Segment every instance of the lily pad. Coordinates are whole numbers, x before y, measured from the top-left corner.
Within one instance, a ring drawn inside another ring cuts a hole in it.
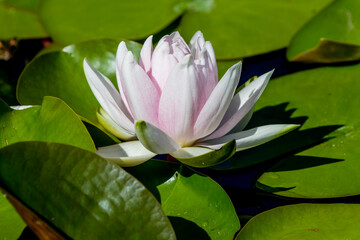
[[[24,1],[20,0],[14,1],[10,1],[0,1],[0,22],[2,22],[0,34],[0,39],[23,38],[38,38],[47,37],[48,35],[41,22],[40,22],[36,12],[33,11],[37,4],[36,1]]]
[[[175,235],[168,219],[162,211],[160,205],[153,196],[143,185],[117,165],[111,163],[90,152],[72,146],[54,143],[35,142],[15,143],[0,150],[0,182],[3,187],[22,201],[70,237],[76,239],[116,239],[120,236],[125,239],[175,239]]]
[[[4,5],[9,7],[13,7],[30,11],[35,12],[38,6],[40,0],[2,0],[2,1]]]
[[[190,239],[207,239],[232,240],[235,234],[240,229],[240,224],[233,206],[230,199],[222,188],[210,178],[179,164],[156,160],[150,160],[139,166],[125,169],[140,180],[159,200],[165,213],[169,218],[176,232],[177,239],[181,240]]]
[[[0,133],[0,148],[17,142],[30,141],[42,141],[62,143],[72,145],[84,149],[95,152],[95,146],[89,134],[79,118],[62,100],[52,97],[45,97],[42,106],[20,106],[21,110],[11,109],[3,102],[1,103],[0,110],[0,120],[1,124]]]
[[[256,108],[260,109],[266,106],[279,105],[289,102],[286,109],[292,112],[292,118],[298,118],[305,117],[305,121],[298,133],[294,133],[293,138],[300,148],[295,151],[296,155],[289,155],[264,173],[258,180],[258,186],[266,191],[270,188],[279,189],[290,189],[286,191],[278,191],[274,194],[288,197],[311,198],[328,198],[349,196],[360,194],[360,180],[358,176],[360,169],[360,150],[358,146],[360,139],[359,125],[360,127],[360,112],[356,110],[360,108],[360,99],[358,93],[360,89],[358,78],[360,74],[360,64],[338,67],[324,67],[300,72],[282,77],[271,81],[267,89],[257,103]],[[325,139],[321,140],[316,144],[312,139],[320,132],[326,133]],[[273,146],[276,148],[286,148],[288,144]],[[304,147],[308,141],[313,145]],[[301,131],[308,133],[302,135]],[[271,111],[266,114],[271,115]]]
[[[280,207],[264,212],[256,216],[249,221],[240,232],[235,240],[257,240],[300,239],[304,240],[321,239],[327,240],[332,239],[360,239],[360,231],[357,224],[360,220],[360,204],[298,204]]]
[[[58,97],[65,101],[84,120],[94,125],[98,128],[106,132],[97,120],[96,111],[100,106],[92,92],[86,80],[83,68],[83,62],[85,57],[96,68],[105,75],[109,77],[116,87],[115,66],[115,56],[119,40],[94,40],[64,47],[63,51],[57,51],[42,55],[33,60],[25,69],[19,79],[17,90],[17,96],[20,103],[25,105],[30,104],[40,104],[44,96],[53,96]],[[140,50],[140,45],[134,42],[128,41],[127,46],[134,54],[138,55]],[[118,142],[114,136],[113,142]]]
[[[116,38],[141,39],[146,37],[163,29],[178,17],[185,10],[178,6],[178,1],[159,0],[155,2],[145,0],[131,1],[121,0],[117,1],[109,0],[100,1],[94,0],[85,1],[77,0],[49,0],[40,2],[39,15],[45,27],[55,41],[65,44],[76,43],[87,40],[101,38]]]
[[[352,61],[360,59],[360,29],[357,27],[360,23],[360,2],[355,0],[343,0],[341,1],[335,1],[310,21],[295,35],[290,44],[287,54],[288,59],[292,61],[329,63],[347,61]]]
[[[0,239],[18,239],[26,225],[25,224],[24,222],[12,206],[0,192],[0,229],[4,230],[5,229],[7,230],[5,231],[0,231]]]
[[[213,44],[217,59],[231,59],[251,56],[268,52],[286,47],[289,43],[291,38],[296,32],[301,27],[324,7],[332,1],[328,0],[318,0],[314,1],[294,0],[290,1],[286,0],[275,0],[271,1],[263,0],[242,0],[238,1],[226,0],[219,0],[214,2],[211,8],[206,12],[193,11],[189,10],[183,17],[179,26],[179,30],[187,41],[197,30],[201,30],[204,34],[205,38]]]

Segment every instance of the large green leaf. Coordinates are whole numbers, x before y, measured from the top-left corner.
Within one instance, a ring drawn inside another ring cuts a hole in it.
[[[179,3],[175,0],[158,0],[155,2],[144,0],[133,1],[121,0],[116,1],[110,0],[99,1],[95,0],[84,1],[78,0],[43,0],[40,4],[40,8],[39,13],[43,23],[50,34],[55,40],[64,44],[75,43],[86,40],[99,38],[116,38],[139,39],[147,37],[147,36],[160,31],[178,17],[182,13],[183,8],[177,7]]]
[[[258,179],[259,187],[265,190],[283,188],[288,190],[274,193],[282,196],[308,198],[326,198],[347,196],[360,194],[360,180],[358,176],[360,169],[360,149],[358,145],[360,141],[360,133],[359,129],[360,123],[360,99],[358,93],[360,89],[358,78],[360,74],[360,64],[350,66],[336,67],[326,67],[300,72],[282,77],[271,81],[256,106],[257,109],[267,106],[283,104],[289,102],[287,110],[293,113],[292,117],[299,118],[306,116],[305,121],[299,132],[292,134],[293,143],[273,145],[273,149],[286,149],[289,145],[293,151],[297,145],[301,148],[296,155],[289,156],[268,170]],[[328,134],[325,140],[320,141],[320,144],[314,146],[314,137],[320,132]],[[262,121],[266,122],[266,116],[279,113],[267,111]],[[306,146],[306,143],[312,143],[312,147]],[[301,131],[308,133],[301,135]]]
[[[2,240],[6,240],[17,239],[21,234],[26,225],[24,223],[20,216],[17,213],[11,205],[1,193],[0,194],[0,230],[1,228],[0,235],[0,239]]]
[[[29,1],[20,0],[14,1],[4,0],[0,0],[0,23],[1,21],[0,39],[21,38],[36,38],[47,37],[48,35],[38,18],[36,12],[34,11],[38,1],[29,0]]]
[[[327,240],[350,239],[360,239],[360,230],[358,226],[360,219],[360,204],[298,204],[280,207],[267,211],[256,216],[249,221],[240,232],[236,239],[237,240],[279,240],[277,239],[288,240],[298,239],[305,240]]]
[[[331,0],[294,0],[290,1],[286,0],[259,0],[255,1],[251,0],[241,0],[237,1],[227,0],[215,0],[211,8],[206,12],[190,11],[185,14],[178,28],[187,41],[198,29],[203,32],[206,39],[211,41],[214,47],[216,55],[218,59],[230,59],[255,55],[268,52],[286,47],[297,30],[320,10],[328,4]]]
[[[292,61],[315,62],[331,63],[332,62],[351,61],[360,59],[360,29],[357,27],[360,23],[360,2],[356,0],[340,0],[335,1],[310,21],[295,35],[290,44],[287,54],[288,59]]]
[[[92,65],[105,75],[109,77],[116,87],[115,66],[115,56],[117,47],[120,41],[116,40],[95,40],[72,45],[64,48],[63,51],[57,51],[42,55],[37,58],[28,65],[20,77],[17,90],[18,101],[22,104],[40,104],[44,96],[55,96],[60,98],[66,102],[70,107],[86,121],[105,131],[98,121],[96,115],[96,111],[100,106],[92,92],[84,75],[83,64],[85,56]],[[134,42],[127,41],[127,47],[137,56],[139,55],[140,45]]]
[[[90,152],[72,146],[54,143],[34,142],[18,143],[0,149],[0,181],[1,185],[50,222],[72,238],[77,239],[162,239],[166,240],[175,239],[175,235],[168,219],[163,213],[159,204],[154,197],[143,185],[117,165],[111,163]]]
[[[11,110],[3,101],[0,107],[0,121],[1,125],[0,134],[0,148],[17,142],[28,141],[40,141],[55,142],[67,144],[91,151],[95,151],[95,146],[89,134],[79,118],[62,100],[52,97],[45,97],[42,106],[34,106],[20,110]]]
[[[179,240],[192,239],[207,239],[232,240],[235,233],[240,229],[240,224],[231,201],[223,189],[215,182],[211,178],[195,172],[184,166],[178,164],[154,160],[150,160],[145,163],[136,167],[125,169],[140,180],[159,200],[165,213],[169,218],[172,223]]]
[[[39,3],[39,0],[1,0],[5,6],[18,8],[34,12],[36,11]]]

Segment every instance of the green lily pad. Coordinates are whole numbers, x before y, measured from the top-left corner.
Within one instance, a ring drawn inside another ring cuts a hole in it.
[[[120,40],[94,40],[65,47],[61,52],[57,51],[42,55],[33,60],[25,69],[19,79],[17,90],[17,96],[20,103],[25,105],[30,104],[40,104],[44,96],[53,96],[58,97],[65,101],[84,120],[100,129],[108,135],[111,136],[99,123],[96,116],[96,111],[100,106],[92,92],[86,80],[83,68],[83,63],[85,56],[90,63],[105,75],[109,77],[116,87],[117,86],[115,74],[115,54]],[[140,51],[140,45],[134,42],[128,41],[127,46],[134,54],[138,56]],[[119,142],[116,138],[112,136],[113,142]]]
[[[40,3],[39,13],[41,20],[52,37],[56,41],[65,44],[75,43],[91,39],[104,38],[116,38],[141,39],[146,37],[163,29],[178,17],[185,10],[178,6],[178,1],[159,0],[155,3],[147,0],[131,1],[121,0],[117,1],[109,0],[100,1],[92,0],[86,2],[79,0],[75,1],[71,0],[47,0]]]
[[[146,190],[144,186],[120,167],[101,158],[95,154],[72,146],[54,143],[35,142],[15,143],[0,150],[0,182],[3,187],[22,201],[70,237],[76,239],[116,239],[120,236],[125,239],[175,239],[175,235],[168,219],[161,210],[161,206],[150,192]]]
[[[351,61],[360,59],[360,29],[357,27],[360,23],[360,2],[355,0],[344,0],[340,1],[335,1],[310,21],[295,35],[290,44],[287,54],[288,59],[292,61],[311,62],[330,63],[334,62]]]
[[[360,89],[358,78],[360,74],[360,64],[340,67],[326,67],[295,73],[270,81],[267,89],[257,103],[256,109],[261,109],[262,107],[287,103],[286,111],[292,112],[292,118],[304,118],[305,123],[301,127],[299,132],[295,132],[292,137],[294,141],[287,144],[279,144],[273,148],[286,148],[289,144],[294,151],[297,143],[300,148],[295,151],[296,155],[289,155],[264,173],[258,180],[258,187],[265,190],[272,189],[289,189],[285,191],[278,191],[273,193],[281,196],[305,198],[324,198],[341,197],[360,194],[360,180],[357,175],[360,170],[360,150],[358,146],[360,139],[360,112],[356,109],[360,109],[360,99],[358,93]],[[325,139],[320,139],[317,144],[313,138],[321,132],[326,134]],[[281,115],[276,112],[272,113],[268,111],[267,115],[274,114]],[[302,135],[301,132],[308,132]],[[305,145],[310,142],[310,146]]]
[[[298,29],[324,7],[332,1],[328,0],[305,1],[301,0],[275,0],[271,1],[263,0],[243,0],[239,1],[225,0],[214,1],[213,7],[206,12],[188,11],[183,17],[179,27],[179,31],[187,41],[197,30],[201,30],[207,40],[211,41],[214,47],[216,55],[218,59],[231,59],[250,56],[264,53],[283,48],[289,45],[291,37],[295,34]]]
[[[11,110],[3,101],[0,105],[0,120],[1,124],[0,129],[0,148],[17,142],[30,141],[42,141],[62,143],[72,145],[84,149],[95,152],[95,146],[89,134],[79,118],[62,100],[52,97],[45,97],[42,106],[34,106],[21,110]]]
[[[35,11],[33,11],[36,6],[36,1],[28,1],[20,0],[14,1],[4,0],[0,2],[0,22],[2,23],[1,28],[0,35],[0,39],[23,38],[41,38],[49,36],[44,28],[37,15]]]
[[[126,170],[139,179],[159,200],[165,213],[169,218],[176,232],[177,240],[195,239],[232,240],[235,234],[240,229],[240,224],[233,206],[230,199],[222,188],[210,178],[179,164],[156,160],[149,160],[143,164],[132,168],[126,168]]]
[[[249,221],[240,232],[235,240],[276,240],[280,239],[287,240],[297,239],[308,240],[319,239],[317,240],[360,239],[360,231],[357,224],[360,220],[360,204],[299,204],[280,207],[264,212],[256,216]]]
[[[21,218],[12,206],[0,192],[0,229],[4,230],[5,229],[7,230],[5,231],[0,231],[0,239],[5,239],[3,240],[12,239],[18,239],[26,225],[25,224]]]
[[[218,76],[219,81],[221,78],[226,72],[230,67],[239,62],[243,60],[241,59],[235,59],[231,60],[217,60]]]
[[[5,6],[17,8],[26,10],[34,12],[36,11],[40,0],[2,0],[2,1]]]

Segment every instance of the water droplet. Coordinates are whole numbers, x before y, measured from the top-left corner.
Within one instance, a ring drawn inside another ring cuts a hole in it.
[[[202,223],[202,227],[205,227],[209,224],[208,221],[205,221]]]

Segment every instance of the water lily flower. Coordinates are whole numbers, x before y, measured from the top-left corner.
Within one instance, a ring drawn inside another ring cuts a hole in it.
[[[205,167],[215,165],[231,157],[235,152],[257,146],[295,129],[298,125],[279,124],[262,126],[243,131],[251,117],[254,105],[262,93],[268,82],[273,71],[264,74],[253,81],[236,94],[235,93],[240,78],[241,62],[232,66],[219,81],[214,50],[210,42],[204,40],[203,34],[199,30],[192,38],[188,46],[178,32],[164,36],[153,51],[152,36],[147,38],[141,50],[138,63],[134,58],[133,53],[127,49],[125,42],[120,42],[116,56],[116,72],[119,92],[107,77],[100,73],[84,59],[84,70],[88,82],[101,107],[97,113],[99,122],[110,132],[126,142],[97,149],[98,154],[123,166],[134,166],[152,158],[158,154],[168,154],[186,164],[197,167]]]

